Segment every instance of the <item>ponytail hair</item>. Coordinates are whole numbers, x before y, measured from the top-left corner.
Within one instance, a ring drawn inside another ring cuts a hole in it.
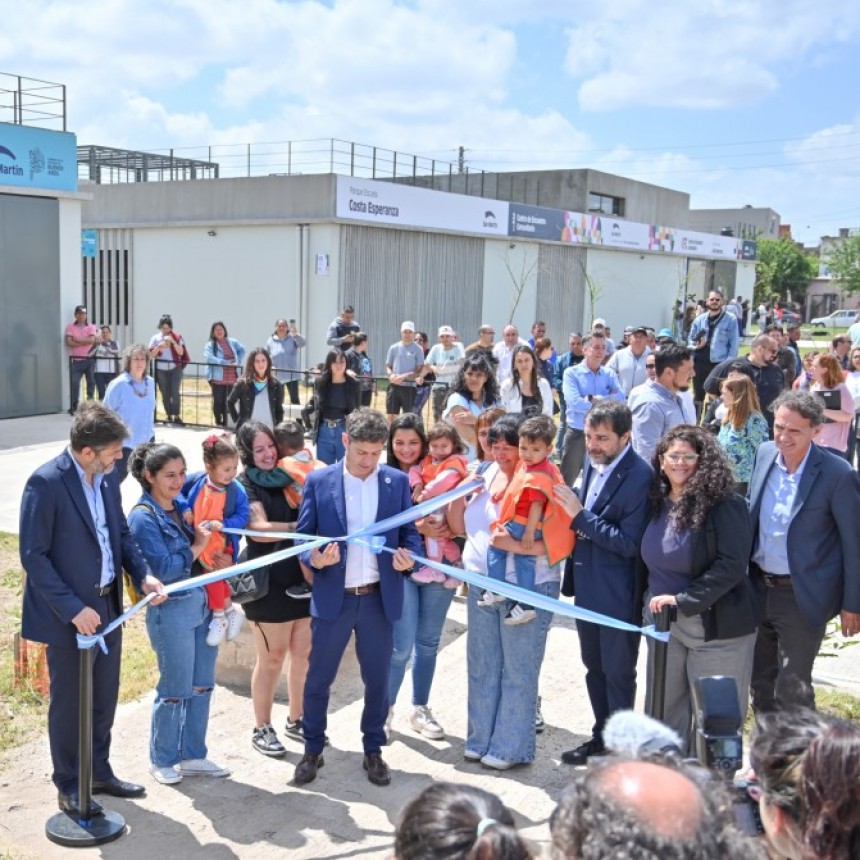
[[[128,467],[131,474],[138,482],[145,492],[151,492],[152,484],[146,476],[147,471],[150,475],[156,475],[169,461],[179,458],[185,464],[184,456],[179,448],[171,444],[166,443],[148,442],[139,445],[134,449],[129,459]]]

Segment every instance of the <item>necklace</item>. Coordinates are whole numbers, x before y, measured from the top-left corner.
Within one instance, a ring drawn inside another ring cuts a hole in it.
[[[136,386],[136,383],[133,376],[129,375],[129,383],[135,396],[142,398],[148,397],[148,378],[144,377],[143,382],[143,389],[142,393]]]

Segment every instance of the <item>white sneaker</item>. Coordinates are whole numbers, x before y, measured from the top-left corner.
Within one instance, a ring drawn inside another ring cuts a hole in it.
[[[504,602],[506,599],[504,596],[496,594],[487,590],[482,594],[481,598],[477,601],[477,605],[483,607],[491,607],[498,603]]]
[[[232,641],[238,636],[242,628],[244,621],[244,614],[233,607],[225,613],[227,622],[226,637],[227,641]]]
[[[154,779],[161,784],[168,785],[176,784],[182,781],[182,776],[177,769],[177,766],[169,766],[161,767],[151,764],[149,770]]]
[[[445,738],[445,731],[433,716],[428,706],[415,706],[410,718],[410,726],[417,732],[430,739],[438,740]]]
[[[228,622],[224,613],[214,615],[209,625],[208,633],[206,639],[206,644],[210,646],[217,647],[223,641],[228,628]]]
[[[482,765],[486,767],[498,770],[506,770],[514,767],[515,763],[507,761],[491,755],[487,754],[480,759]]]
[[[394,715],[394,709],[392,706],[389,710],[387,718],[385,722],[384,729],[386,737],[386,743],[390,745],[392,738],[392,727]]]
[[[517,626],[531,622],[537,618],[536,611],[532,608],[528,607],[524,607],[515,602],[506,615],[504,623],[509,626]]]
[[[179,765],[179,773],[183,776],[198,776],[225,777],[230,775],[230,770],[217,764],[209,759],[193,759],[191,760],[182,760]]]

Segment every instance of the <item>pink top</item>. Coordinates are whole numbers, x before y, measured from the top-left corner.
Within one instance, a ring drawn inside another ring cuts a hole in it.
[[[851,426],[850,422],[833,422],[823,424],[819,433],[814,440],[818,445],[834,449],[843,452],[847,451],[849,430]],[[854,399],[849,389],[844,383],[840,383],[834,390],[838,390],[841,394],[841,411],[851,416],[854,414]],[[821,385],[815,384],[810,389],[813,393],[817,390],[822,390]]]
[[[77,321],[66,326],[65,333],[66,337],[84,338],[91,337],[98,334],[99,330],[97,326],[93,324],[78,325]],[[71,346],[67,346],[69,356],[79,358],[83,358],[88,356],[93,344],[89,343],[87,344],[80,344]]]

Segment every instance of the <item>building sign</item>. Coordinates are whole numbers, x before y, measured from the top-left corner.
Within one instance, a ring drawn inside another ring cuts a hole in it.
[[[69,191],[77,191],[77,153],[76,138],[74,134],[5,123],[0,123],[0,185]]]
[[[98,241],[98,230],[81,230],[81,252],[83,258],[95,258],[97,255]]]
[[[442,192],[393,183],[337,176],[336,217],[379,224],[427,228],[478,234],[508,236],[508,202]]]
[[[554,241],[563,243],[657,253],[666,253],[708,259],[755,260],[755,242],[659,225],[634,222],[594,213],[582,213],[474,197],[384,182],[337,176],[337,217],[376,223]]]

